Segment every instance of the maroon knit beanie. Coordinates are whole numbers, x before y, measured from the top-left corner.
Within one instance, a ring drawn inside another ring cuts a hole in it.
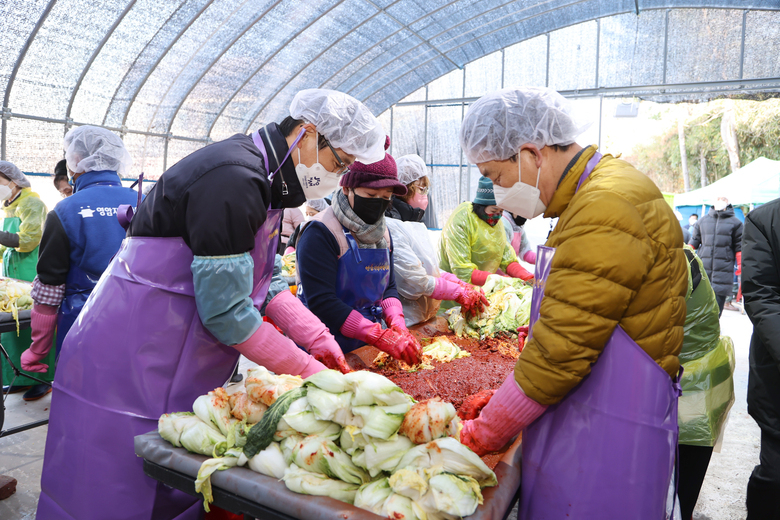
[[[374,189],[392,187],[394,194],[402,196],[407,193],[407,189],[405,185],[398,181],[396,163],[392,156],[386,153],[384,159],[374,163],[366,164],[356,161],[349,167],[349,171],[340,178],[340,186],[352,188],[361,187]],[[390,139],[386,136],[385,150],[389,148]]]

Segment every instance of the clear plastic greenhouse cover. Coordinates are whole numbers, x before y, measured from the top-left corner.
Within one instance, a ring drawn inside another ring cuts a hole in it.
[[[186,154],[206,144],[284,118],[294,93],[303,88],[321,87],[344,91],[365,102],[393,134],[393,154],[424,153],[438,186],[459,186],[457,191],[436,188],[439,212],[455,206],[468,189],[461,174],[466,165],[457,144],[457,130],[467,103],[485,93],[509,85],[551,86],[567,95],[637,95],[658,100],[703,99],[739,89],[744,79],[754,90],[777,91],[780,84],[780,8],[774,0],[514,0],[325,0],[318,2],[289,0],[126,0],[10,0],[0,3],[0,86],[3,95],[2,156],[30,172],[50,172],[61,155],[61,137],[74,124],[99,124],[120,133],[134,157],[133,177],[142,171],[154,178]],[[385,111],[400,101],[423,104],[395,106],[392,116]]]

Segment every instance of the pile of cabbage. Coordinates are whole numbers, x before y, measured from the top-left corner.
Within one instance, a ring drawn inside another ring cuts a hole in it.
[[[210,477],[215,471],[241,466],[284,481],[287,488],[297,493],[333,497],[385,517],[427,520],[452,519],[471,515],[483,501],[481,488],[498,484],[496,476],[477,455],[458,441],[460,423],[453,406],[437,398],[417,403],[390,380],[378,374],[362,370],[346,374],[331,370],[322,371],[304,380],[296,376],[277,376],[260,367],[249,371],[245,391],[230,395],[221,387],[195,401],[192,411],[162,415],[159,421],[159,434],[175,446],[212,457],[202,464],[196,482],[196,490],[203,494],[206,511],[212,499]]]
[[[296,253],[294,252],[282,256],[282,268],[281,275],[290,278],[296,278]]]
[[[489,275],[483,287],[489,305],[481,314],[468,318],[461,313],[461,307],[456,307],[446,312],[450,328],[459,337],[466,336],[479,339],[493,336],[499,332],[505,332],[516,333],[518,327],[529,325],[532,290],[533,286],[519,279],[495,275]]]
[[[434,369],[433,361],[437,361],[441,363],[448,363],[461,358],[468,357],[472,354],[464,350],[444,336],[437,338],[422,348],[421,362],[416,365],[409,365],[403,361],[395,359],[385,352],[380,352],[374,360],[373,364],[376,368],[381,369],[402,370],[408,372],[415,372],[419,370],[430,370]]]
[[[0,312],[12,313],[17,325],[17,336],[19,333],[18,311],[31,309],[33,305],[33,300],[30,295],[31,291],[31,284],[17,280],[8,278],[0,278]]]

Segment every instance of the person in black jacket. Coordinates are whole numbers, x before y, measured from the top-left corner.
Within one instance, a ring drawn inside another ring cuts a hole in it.
[[[750,347],[748,392],[747,397],[749,414],[755,419],[761,430],[760,464],[756,466],[749,480],[747,491],[748,520],[763,519],[780,519],[780,198],[750,212],[746,218],[743,242],[744,261],[742,275],[743,292],[746,311],[754,327]]]
[[[690,243],[702,260],[706,271],[716,295],[720,313],[722,313],[726,299],[732,293],[734,279],[735,263],[741,262],[741,249],[743,225],[735,215],[734,210],[725,197],[719,197],[707,215],[702,218],[696,226],[691,226],[692,232]]]

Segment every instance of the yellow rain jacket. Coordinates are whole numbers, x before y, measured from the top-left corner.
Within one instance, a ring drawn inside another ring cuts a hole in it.
[[[479,218],[473,211],[471,202],[462,202],[453,212],[442,231],[440,243],[440,268],[445,271],[456,275],[460,280],[471,283],[471,275],[474,269],[494,273],[500,268],[505,270],[510,263],[518,261],[515,252],[507,240],[504,227],[500,221],[495,226],[491,226]]]
[[[596,146],[585,149],[561,181],[545,213],[545,217],[559,217],[558,223],[545,244],[556,249],[541,306],[539,319],[533,327],[533,338],[526,345],[515,367],[515,378],[526,394],[537,402],[548,405],[558,402],[588,374],[618,323],[632,339],[671,376],[675,376],[679,368],[678,356],[682,346],[688,284],[688,269],[683,247],[682,230],[671,208],[653,182],[625,161],[605,155],[575,195],[576,187],[588,161],[596,151]]]
[[[43,226],[47,213],[47,208],[37,193],[33,192],[30,188],[23,188],[19,196],[10,204],[4,208],[6,218],[18,217],[20,221],[18,234],[20,243],[16,251],[22,253],[26,253],[35,249],[41,242]],[[7,249],[5,246],[0,246],[0,255]]]

